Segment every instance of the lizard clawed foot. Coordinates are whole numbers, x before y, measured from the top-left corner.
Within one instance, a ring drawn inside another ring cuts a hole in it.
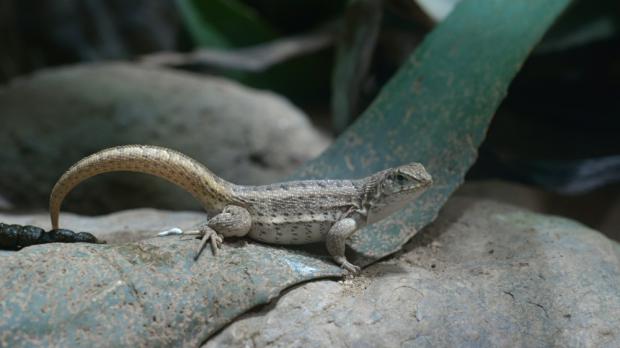
[[[196,262],[203,250],[207,242],[210,241],[211,243],[211,248],[214,255],[217,255],[217,251],[221,246],[223,241],[223,237],[216,232],[216,231],[209,227],[202,227],[200,233],[204,233],[198,250],[194,258]]]
[[[361,268],[347,261],[346,258],[342,257],[334,257],[336,263],[340,265],[340,267],[345,269],[350,272],[350,273],[355,274],[359,273],[361,270]]]
[[[158,233],[158,236],[162,237],[172,235],[202,235],[201,242],[198,250],[194,258],[195,262],[199,257],[207,242],[210,241],[213,254],[217,255],[218,250],[220,249],[223,242],[223,236],[219,234],[214,230],[208,226],[204,225],[199,228],[198,230],[184,231],[177,227],[172,228]]]
[[[340,267],[345,269],[350,272],[350,273],[355,274],[359,273],[361,270],[361,268],[347,261],[346,261],[340,265]]]

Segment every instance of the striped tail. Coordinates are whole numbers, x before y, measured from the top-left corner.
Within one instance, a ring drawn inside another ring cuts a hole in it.
[[[59,226],[59,214],[62,203],[66,195],[76,186],[84,180],[102,173],[122,171],[145,173],[163,178],[181,187],[200,201],[208,212],[221,210],[226,205],[234,201],[232,188],[234,185],[218,177],[198,162],[187,156],[173,150],[161,147],[142,145],[127,145],[102,150],[79,161],[63,174],[52,190],[49,205],[52,228],[56,230]]]

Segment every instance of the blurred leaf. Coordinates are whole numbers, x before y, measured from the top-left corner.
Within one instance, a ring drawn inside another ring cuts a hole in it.
[[[8,296],[0,297],[0,308],[9,308],[0,315],[0,332],[6,332],[3,342],[26,346],[31,344],[27,337],[42,345],[123,346],[197,345],[240,314],[262,303],[266,303],[281,290],[296,283],[319,277],[342,275],[341,271],[330,262],[289,247],[270,246],[252,242],[229,242],[218,257],[205,258],[194,264],[191,254],[193,244],[171,238],[120,245],[81,245],[68,247],[54,244],[25,249],[22,261],[19,254],[4,259],[0,272],[0,286]],[[368,227],[357,233],[351,245],[356,253],[351,260],[360,264],[367,264],[396,251],[419,229],[432,221],[443,204],[462,181],[465,173],[473,162],[492,116],[505,94],[510,82],[549,26],[571,0],[524,1],[504,0],[465,0],[431,33],[358,121],[343,134],[321,157],[305,166],[296,178],[346,178],[359,177],[381,169],[412,161],[422,162],[434,177],[435,185],[416,202],[386,221]],[[49,264],[51,271],[34,271]]]
[[[535,53],[545,53],[569,49],[595,41],[608,39],[616,35],[620,32],[620,1],[616,0],[608,0],[588,1],[582,0],[576,2],[558,21],[548,32],[541,43],[536,49]]]
[[[329,22],[315,29],[299,34],[271,40],[255,45],[238,48],[203,48],[188,52],[158,52],[141,57],[141,63],[149,65],[190,66],[194,69],[207,72],[211,74],[219,74],[256,88],[275,91],[299,102],[313,102],[319,99],[322,104],[328,96],[329,74],[332,62],[331,47],[335,40],[338,28],[337,23]]]
[[[176,0],[188,29],[198,46],[225,49],[238,49],[278,39],[275,29],[268,23],[253,9],[240,0]],[[256,88],[273,90],[297,101],[307,101],[327,97],[323,94],[329,83],[329,74],[331,59],[324,50],[275,65],[266,70],[258,72],[251,72],[220,69],[214,72],[219,74]],[[318,15],[332,12],[338,8],[337,4],[327,3],[321,4],[313,2],[310,7],[314,8],[314,15]],[[299,4],[292,5],[288,2],[283,4],[277,11],[283,11],[289,5],[298,11]],[[305,22],[315,20],[312,16],[304,18]],[[208,73],[214,73],[211,69]]]
[[[243,76],[239,81],[255,88],[262,89],[268,89],[283,95],[297,103],[309,102],[310,103],[318,101],[322,103],[329,98],[329,76],[332,60],[331,51],[326,49],[307,55],[297,57],[283,63],[275,65],[263,72],[254,74],[248,73]]]
[[[431,20],[435,22],[439,22],[443,20],[454,8],[461,0],[415,0],[418,6],[420,6],[426,14]]]
[[[276,37],[276,31],[266,22],[250,7],[240,1],[234,0],[177,0],[180,11],[190,33],[198,46],[224,48],[241,47],[256,44]]]
[[[142,57],[142,62],[151,65],[197,65],[217,69],[228,69],[234,71],[260,72],[294,57],[318,51],[333,44],[335,33],[334,25],[330,25],[318,30],[303,34],[273,40],[256,45],[235,49],[214,49],[206,48],[198,49],[188,53],[182,52],[158,52]]]
[[[358,0],[352,2],[347,10],[336,54],[336,59],[332,79],[332,101],[331,99],[333,125],[335,132],[340,133],[351,123],[358,110],[360,91],[368,72],[382,21],[383,0]]]
[[[322,23],[329,22],[342,15],[347,3],[351,0],[298,0],[294,1],[286,0],[243,0],[244,2],[251,3],[264,18],[275,27],[280,29],[287,34],[292,34],[306,31]]]

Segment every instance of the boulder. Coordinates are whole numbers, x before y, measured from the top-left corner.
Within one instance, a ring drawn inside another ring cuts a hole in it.
[[[224,178],[239,184],[256,184],[273,182],[289,174],[301,163],[318,155],[328,144],[328,139],[313,127],[304,114],[285,99],[273,93],[252,89],[226,79],[125,63],[99,63],[46,70],[27,78],[14,81],[0,91],[0,112],[3,120],[0,135],[0,192],[19,209],[45,207],[51,187],[64,171],[81,158],[107,147],[125,144],[148,144],[170,147],[193,157]],[[96,177],[79,186],[68,198],[65,208],[84,213],[101,213],[122,209],[146,206],[181,210],[200,207],[189,194],[160,179],[138,174],[117,173]]]
[[[599,233],[571,220],[524,211],[508,205],[473,198],[453,198],[441,212],[437,221],[416,235],[396,257],[380,262],[365,269],[361,276],[340,281],[324,280],[304,284],[290,290],[272,303],[237,320],[209,340],[205,347],[269,346],[274,347],[439,347],[452,346],[493,347],[519,346],[524,347],[620,347],[620,246]]]
[[[52,244],[29,247],[19,252],[0,252],[0,346],[57,345],[113,346],[118,345],[162,345],[195,346],[205,342],[207,347],[246,346],[369,346],[563,346],[620,346],[620,245],[598,232],[569,219],[535,213],[493,201],[469,197],[453,197],[434,223],[422,230],[395,256],[366,267],[360,276],[330,280],[317,279],[343,275],[319,245],[311,249],[269,246],[244,239],[229,239],[215,258],[207,249],[197,263],[192,262],[198,239],[170,237],[128,242],[176,225],[186,229],[204,220],[202,213],[170,212],[141,209],[93,218],[65,214],[66,224],[94,232],[99,237],[112,241],[109,245]],[[0,221],[11,223],[42,223],[46,215],[0,215]]]

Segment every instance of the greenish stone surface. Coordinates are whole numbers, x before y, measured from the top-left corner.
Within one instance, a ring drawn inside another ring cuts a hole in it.
[[[302,252],[239,241],[227,243],[216,258],[207,250],[197,263],[192,259],[199,241],[173,237],[152,239],[140,242],[103,246],[83,244],[51,244],[27,248],[20,252],[0,257],[0,347],[56,346],[61,347],[90,346],[121,347],[142,346],[197,346],[211,334],[244,311],[277,296],[282,289],[305,280],[340,273],[340,269],[327,258]]]

